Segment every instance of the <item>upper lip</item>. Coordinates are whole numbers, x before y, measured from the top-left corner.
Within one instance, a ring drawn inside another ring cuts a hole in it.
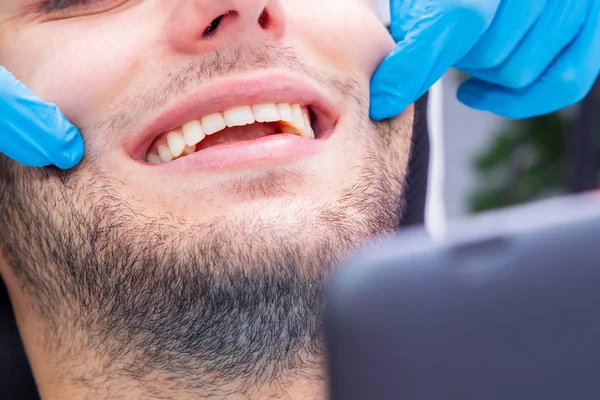
[[[244,105],[255,105],[263,103],[284,103],[299,104],[309,107],[316,117],[318,125],[317,129],[322,132],[332,129],[337,122],[339,115],[331,100],[309,80],[288,74],[276,73],[272,73],[252,77],[224,79],[217,82],[205,85],[181,98],[170,107],[156,117],[128,142],[125,143],[125,149],[134,159],[143,160],[151,144],[160,134],[176,128],[192,120],[217,112],[222,112],[232,107]]]

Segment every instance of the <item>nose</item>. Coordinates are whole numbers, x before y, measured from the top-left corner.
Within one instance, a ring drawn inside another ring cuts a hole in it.
[[[281,0],[182,0],[174,2],[173,14],[166,29],[168,40],[178,52],[189,53],[194,53],[210,51],[228,41],[232,42],[257,38],[276,40],[281,37],[285,29],[285,18]]]

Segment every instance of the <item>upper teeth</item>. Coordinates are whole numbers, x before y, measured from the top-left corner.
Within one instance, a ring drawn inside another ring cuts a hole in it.
[[[171,161],[176,158],[193,153],[196,145],[202,141],[207,135],[212,135],[229,127],[250,125],[256,122],[281,122],[281,132],[289,133],[312,139],[316,138],[311,125],[308,109],[298,104],[278,103],[269,103],[250,106],[241,106],[232,108],[220,113],[216,113],[205,116],[198,120],[193,120],[184,124],[178,128],[161,135],[150,149],[146,157],[147,163],[157,164]]]

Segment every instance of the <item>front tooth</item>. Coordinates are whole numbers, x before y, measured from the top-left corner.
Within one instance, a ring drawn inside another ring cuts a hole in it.
[[[222,130],[226,128],[227,126],[224,119],[222,114],[218,113],[214,113],[216,114],[211,114],[204,117],[201,120],[202,127],[206,135],[211,135]]]
[[[293,123],[296,127],[300,128],[304,127],[303,113],[302,108],[299,104],[295,104],[291,106],[294,117]]]
[[[186,145],[185,141],[181,133],[176,131],[172,131],[167,134],[167,141],[172,155],[174,159],[175,158],[180,157],[183,152]]]
[[[239,107],[232,108],[224,112],[225,123],[228,127],[243,126],[253,124],[255,121],[254,115],[250,106],[243,106]]]
[[[184,136],[185,144],[188,146],[194,146],[201,141],[206,137],[200,121],[194,120],[183,125],[182,128]]]
[[[291,106],[294,117],[292,124],[299,132],[301,136],[306,137],[310,137],[309,132],[306,127],[305,116],[309,116],[299,104],[295,104]]]
[[[158,153],[160,158],[163,163],[169,162],[173,160],[173,157],[170,150],[168,146],[160,145],[158,147]]]
[[[291,122],[295,121],[294,120],[294,114],[291,107],[288,103],[279,103],[281,104],[277,104],[277,106],[278,112],[282,121]]]
[[[310,115],[308,109],[304,108],[299,105],[291,105],[291,111],[293,115],[293,121],[289,122],[281,122],[281,128],[283,133],[289,133],[298,135],[307,138],[311,139],[315,139],[315,135],[310,123]]]
[[[310,116],[309,112],[307,108],[303,108],[302,110],[304,127],[304,131],[305,135],[303,136],[313,139],[315,138],[315,134],[312,128],[310,120]]]
[[[276,122],[281,120],[276,104],[270,103],[272,104],[264,104],[252,106],[253,114],[256,122]]]

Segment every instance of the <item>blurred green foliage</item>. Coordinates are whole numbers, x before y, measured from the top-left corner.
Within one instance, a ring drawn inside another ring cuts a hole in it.
[[[566,185],[569,159],[567,155],[569,136],[576,133],[578,113],[561,112],[520,121],[508,121],[504,129],[496,135],[492,143],[473,162],[473,167],[479,176],[479,187],[470,195],[469,208],[472,214],[525,203],[549,197],[569,193]],[[600,159],[600,125],[595,136],[597,159]],[[455,69],[455,78],[462,82],[470,77]],[[600,100],[600,80],[590,94]],[[600,168],[597,167],[596,175],[600,178]],[[600,116],[600,105],[597,111]]]
[[[474,167],[480,177],[480,186],[470,198],[470,208],[472,212],[480,212],[523,203],[553,195],[566,192],[564,185],[566,170],[566,136],[574,130],[574,121],[559,113],[553,114],[526,120],[509,122],[504,130],[497,135],[489,147],[474,160]]]

